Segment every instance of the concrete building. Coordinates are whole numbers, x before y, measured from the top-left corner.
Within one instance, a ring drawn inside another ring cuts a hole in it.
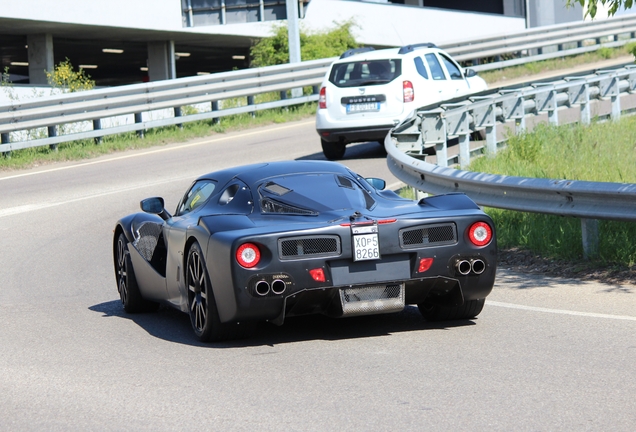
[[[5,0],[0,11],[0,56],[3,70],[7,67],[13,82],[46,84],[45,71],[53,69],[54,65],[68,58],[75,67],[81,66],[100,85],[115,85],[166,79],[249,67],[249,49],[258,39],[271,35],[272,26],[286,19],[286,0],[119,0],[80,2],[70,0]],[[356,23],[355,36],[360,44],[378,47],[396,46],[426,41],[444,43],[523,30],[527,26],[545,25],[583,19],[581,8],[564,9],[565,0],[401,0],[390,1],[318,0],[298,0],[301,27],[309,31],[318,31],[330,28],[337,22],[352,20]]]

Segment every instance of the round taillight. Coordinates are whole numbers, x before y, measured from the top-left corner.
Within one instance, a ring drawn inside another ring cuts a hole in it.
[[[251,243],[245,243],[240,246],[237,250],[236,255],[236,259],[239,264],[243,267],[247,268],[251,268],[257,265],[260,260],[261,256],[260,251],[257,246]]]
[[[476,222],[470,226],[468,233],[468,237],[473,244],[477,246],[484,246],[488,244],[492,239],[493,232],[491,227],[487,223],[483,222]]]

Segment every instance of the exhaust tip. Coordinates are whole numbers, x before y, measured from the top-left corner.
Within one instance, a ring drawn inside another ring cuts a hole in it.
[[[472,267],[470,262],[466,260],[460,260],[456,262],[456,268],[458,272],[462,275],[468,275],[470,272]]]
[[[481,274],[485,271],[486,267],[486,265],[484,261],[480,259],[475,259],[471,261],[471,263],[472,271],[476,274]]]
[[[286,287],[286,286],[285,282],[279,279],[277,279],[272,282],[271,289],[273,294],[281,294],[285,291]]]
[[[270,290],[270,286],[268,282],[267,282],[263,280],[257,282],[255,286],[255,293],[261,296],[264,296],[268,294]]]

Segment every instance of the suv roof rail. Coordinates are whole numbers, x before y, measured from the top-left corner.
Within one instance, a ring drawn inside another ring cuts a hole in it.
[[[426,43],[412,44],[401,47],[399,51],[398,50],[398,54],[405,54],[414,51],[415,49],[422,48],[436,48],[438,47],[434,44],[429,42],[430,43]]]
[[[358,48],[350,49],[344,52],[340,57],[340,59],[346,58],[356,54],[372,51],[374,51],[374,47],[360,47],[362,48]]]

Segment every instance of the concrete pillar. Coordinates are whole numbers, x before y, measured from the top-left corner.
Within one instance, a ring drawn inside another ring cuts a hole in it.
[[[575,1],[571,7],[565,7],[566,2],[561,0],[526,0],[528,27],[537,27],[577,21],[581,21],[583,17],[582,6]]]
[[[162,41],[158,42],[148,42],[148,73],[150,81],[156,81],[176,78],[176,67],[173,41]]]
[[[51,34],[34,34],[27,36],[29,72],[29,78],[30,84],[41,84],[48,85],[46,71],[53,71],[54,67],[54,58],[53,39]]]
[[[296,63],[301,62],[301,57],[300,36],[299,29],[298,6],[297,0],[286,0],[286,7],[288,31],[288,39],[290,63]],[[301,97],[303,93],[302,88],[294,88],[292,91],[292,97]]]

